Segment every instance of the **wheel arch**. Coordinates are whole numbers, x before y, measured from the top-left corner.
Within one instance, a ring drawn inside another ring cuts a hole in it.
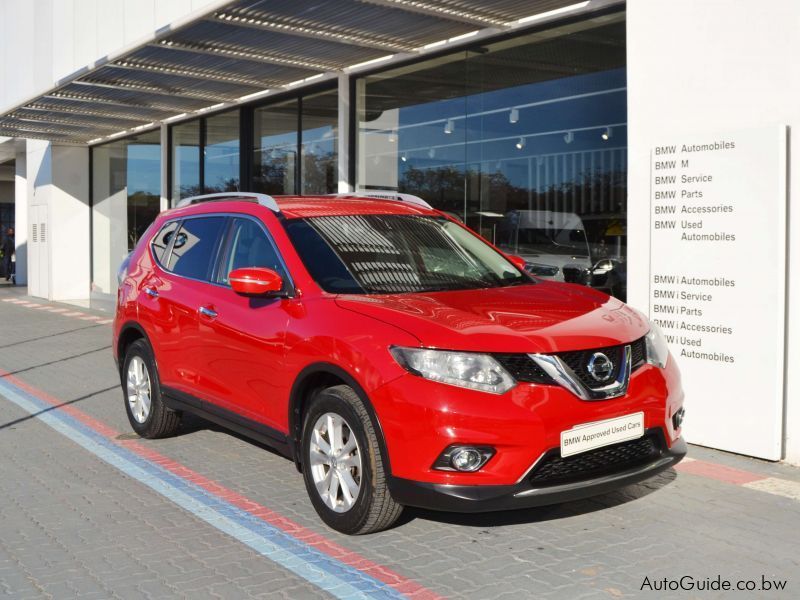
[[[145,339],[152,349],[152,345],[147,334],[140,324],[134,321],[128,321],[120,329],[116,345],[116,355],[118,368],[121,370],[123,365],[127,348],[138,339]]]
[[[299,373],[291,389],[289,400],[289,413],[288,417],[290,442],[292,446],[292,452],[297,469],[302,472],[302,440],[303,416],[309,401],[317,391],[336,385],[347,385],[353,389],[363,403],[371,420],[377,436],[382,460],[388,475],[391,473],[391,466],[382,427],[374,408],[366,392],[353,376],[341,367],[330,363],[318,362],[307,366]]]

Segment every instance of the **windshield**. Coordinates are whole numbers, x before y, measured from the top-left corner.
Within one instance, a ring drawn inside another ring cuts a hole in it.
[[[333,293],[364,293],[368,294],[445,291],[507,286],[534,281],[518,270],[501,254],[462,227],[444,218],[401,215],[352,215],[348,216],[326,216],[286,221],[285,226],[288,234],[310,273],[325,291]]]

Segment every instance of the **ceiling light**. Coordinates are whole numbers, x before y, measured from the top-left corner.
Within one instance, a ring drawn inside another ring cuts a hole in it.
[[[395,130],[391,130],[388,137],[388,142],[391,143],[395,143],[397,140],[397,131]]]
[[[524,137],[520,137],[515,145],[517,149],[521,150],[525,147],[526,143]]]
[[[447,134],[452,134],[454,129],[454,120],[451,118],[447,120],[447,121],[444,128],[444,133]]]
[[[213,105],[196,110],[195,113],[202,113],[213,110],[223,107],[226,103],[219,103]]]
[[[474,30],[457,36],[452,37],[447,40],[450,44],[461,40],[470,38],[478,34],[479,32],[478,30]]]
[[[543,19],[560,14],[581,9],[589,4],[589,0],[547,11],[533,15],[531,15],[509,23],[507,25],[511,26],[523,24]]]
[[[564,136],[563,138],[565,143],[568,144],[572,143],[574,139],[574,134],[572,131],[568,131]]]
[[[441,46],[442,46],[448,43],[448,39],[443,39],[445,40],[441,40],[427,44],[423,45],[421,49],[423,50],[427,50]]]
[[[611,138],[613,133],[612,127],[608,126],[607,126],[601,135],[602,140],[607,140]]]
[[[374,59],[351,65],[345,68],[348,70],[352,70],[357,69],[390,60],[394,58],[394,54]]]
[[[287,83],[284,87],[288,88],[312,81],[322,77],[326,74],[320,73],[318,74],[301,79]]]
[[[407,155],[404,151],[400,157],[402,162],[406,162],[407,160]]]
[[[252,93],[239,97],[236,101],[242,102],[256,98],[270,93],[270,89],[267,89]]]
[[[513,124],[518,122],[519,120],[519,109],[517,108],[513,108],[510,110],[509,117],[509,122]]]

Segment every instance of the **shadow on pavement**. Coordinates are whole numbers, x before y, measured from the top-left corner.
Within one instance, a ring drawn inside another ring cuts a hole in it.
[[[3,349],[23,344],[59,336],[90,329],[102,326],[98,324],[90,325],[58,332],[34,338],[30,338],[17,341],[8,344],[0,345],[0,349]]]
[[[110,350],[110,344],[102,347],[90,350],[80,353],[68,356],[62,358],[15,370],[0,376],[1,377],[6,377],[10,375],[13,375],[56,364],[77,358],[83,357],[98,352]]]
[[[120,386],[117,385],[95,391],[69,401],[64,402],[60,404],[52,406],[37,412],[8,422],[4,424],[0,425],[0,430],[5,429],[37,417],[43,414],[87,399],[101,394],[118,388]]]

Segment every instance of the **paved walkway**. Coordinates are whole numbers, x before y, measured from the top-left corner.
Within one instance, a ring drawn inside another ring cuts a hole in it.
[[[190,419],[177,437],[156,441],[138,440],[127,423],[110,350],[109,314],[27,298],[22,289],[3,287],[0,296],[0,593],[16,598],[292,598],[623,598],[628,597],[723,598],[732,597],[795,598],[800,596],[800,469],[692,447],[690,460],[648,482],[590,500],[533,510],[470,516],[410,510],[393,530],[365,537],[344,537],[323,526],[311,507],[301,479],[290,462],[265,449],[198,419]],[[755,588],[749,592],[702,591],[696,587],[719,579]],[[694,590],[661,591],[681,579]],[[784,592],[773,588],[786,580]]]

